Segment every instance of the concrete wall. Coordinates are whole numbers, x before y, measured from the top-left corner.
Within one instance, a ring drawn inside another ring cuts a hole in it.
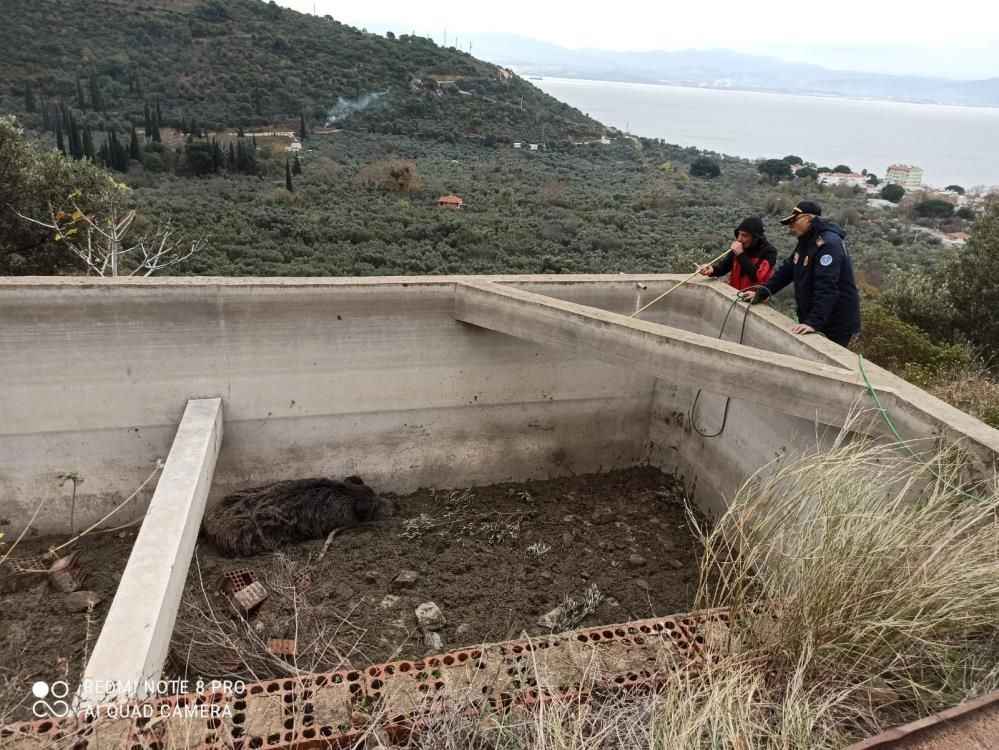
[[[696,390],[671,381],[550,345],[539,345],[454,320],[455,284],[461,281],[489,279],[564,300],[628,315],[673,285],[680,276],[595,276],[421,277],[354,279],[0,279],[0,516],[13,531],[31,521],[39,531],[69,531],[71,486],[60,475],[80,476],[74,517],[75,530],[101,517],[146,478],[158,458],[165,458],[187,400],[221,396],[226,414],[226,434],[209,503],[233,489],[275,479],[357,473],[382,491],[408,492],[422,486],[451,487],[600,471],[648,462],[684,476],[703,508],[716,513],[749,474],[772,459],[828,440],[838,430],[734,398],[724,434],[704,439],[691,431],[688,412]],[[893,414],[906,437],[941,434],[963,440],[987,467],[999,451],[999,433],[870,364],[870,376],[906,397]],[[745,344],[856,373],[856,357],[817,336],[790,336],[789,319],[758,305],[747,319]],[[679,289],[641,318],[715,337],[732,301],[731,289],[717,281]],[[699,420],[705,430],[718,427],[725,394],[704,392]],[[725,339],[737,340],[745,308],[739,307],[728,321]],[[150,491],[115,518],[122,523],[143,512]]]
[[[695,419],[702,432],[714,434],[723,423],[726,394],[732,396],[725,430],[716,437],[702,437],[691,426],[691,409],[697,390],[660,379],[657,384],[650,424],[651,464],[679,473],[703,510],[716,516],[739,488],[753,473],[801,453],[830,446],[841,434],[841,428],[784,414],[738,398],[738,392],[722,393],[702,392]],[[995,477],[999,465],[999,432],[868,361],[863,366],[872,382],[896,391],[901,398],[893,400],[891,415],[904,440],[914,440],[913,449],[933,449],[937,437],[965,447],[979,478]],[[818,335],[797,336],[787,333],[793,321],[764,304],[749,309],[743,342],[750,346],[826,365],[836,366],[858,377],[858,356]],[[738,305],[725,323],[735,292],[725,283],[710,283],[686,290],[687,297],[700,296],[698,305],[686,301],[671,312],[680,327],[710,336],[718,336],[724,323],[724,339],[738,342],[746,309]],[[882,417],[866,394],[854,405],[856,424],[883,427]],[[696,319],[688,313],[695,308],[700,314]]]
[[[147,477],[157,458],[165,458],[188,398],[223,397],[227,429],[210,502],[234,488],[278,478],[358,473],[377,488],[404,493],[422,486],[456,486],[597,471],[637,464],[646,460],[654,379],[456,322],[452,316],[453,280],[408,278],[368,280],[294,280],[174,279],[115,282],[40,279],[0,281],[0,513],[17,530],[43,503],[33,526],[43,532],[69,531],[71,484],[60,481],[59,474],[76,473],[81,477],[75,508],[75,528],[100,518]],[[578,284],[574,292],[591,301],[633,304],[634,280]],[[142,512],[150,491],[117,517],[122,523]]]

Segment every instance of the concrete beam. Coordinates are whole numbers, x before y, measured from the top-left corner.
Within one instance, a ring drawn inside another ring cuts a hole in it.
[[[776,411],[831,425],[844,425],[857,408],[870,408],[871,400],[859,373],[710,337],[488,282],[457,282],[454,315],[457,320],[535,342],[561,346],[574,351],[584,350],[595,358],[632,370],[637,369],[675,383],[697,386],[712,394],[735,394],[739,399],[763,405]],[[895,405],[894,390],[876,386],[884,406]],[[872,421],[870,431],[880,434],[883,424]]]
[[[149,687],[159,679],[166,657],[221,444],[223,430],[221,398],[188,400],[169,454],[97,642],[86,668],[78,696],[79,703],[83,706],[146,696],[156,692]]]

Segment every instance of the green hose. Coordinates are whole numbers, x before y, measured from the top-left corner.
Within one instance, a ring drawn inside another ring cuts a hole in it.
[[[859,370],[865,385],[878,410],[898,444],[914,459],[921,460],[920,456],[904,441],[890,415],[881,402],[876,390],[871,383],[866,373],[863,355],[858,353],[858,360]],[[932,469],[929,472],[945,487],[963,497],[980,502],[982,498],[978,496],[971,494],[959,487],[954,486]]]

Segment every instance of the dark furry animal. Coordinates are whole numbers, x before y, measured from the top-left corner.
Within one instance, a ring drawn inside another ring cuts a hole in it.
[[[226,556],[248,556],[277,549],[290,543],[324,538],[335,529],[354,527],[374,521],[391,514],[391,503],[379,496],[358,477],[350,476],[343,481],[321,478],[280,481],[230,494],[206,513],[202,527],[204,535]]]

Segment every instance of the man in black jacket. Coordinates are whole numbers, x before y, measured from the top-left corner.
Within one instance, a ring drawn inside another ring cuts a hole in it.
[[[799,323],[790,329],[795,334],[822,333],[832,341],[845,347],[860,330],[861,325],[858,289],[855,282],[851,260],[844,245],[845,233],[838,225],[821,219],[821,206],[808,200],[797,203],[790,216],[781,221],[798,240],[794,254],[783,262],[771,279],[758,290],[747,290],[741,294],[742,298],[753,303],[761,302],[793,282]]]

